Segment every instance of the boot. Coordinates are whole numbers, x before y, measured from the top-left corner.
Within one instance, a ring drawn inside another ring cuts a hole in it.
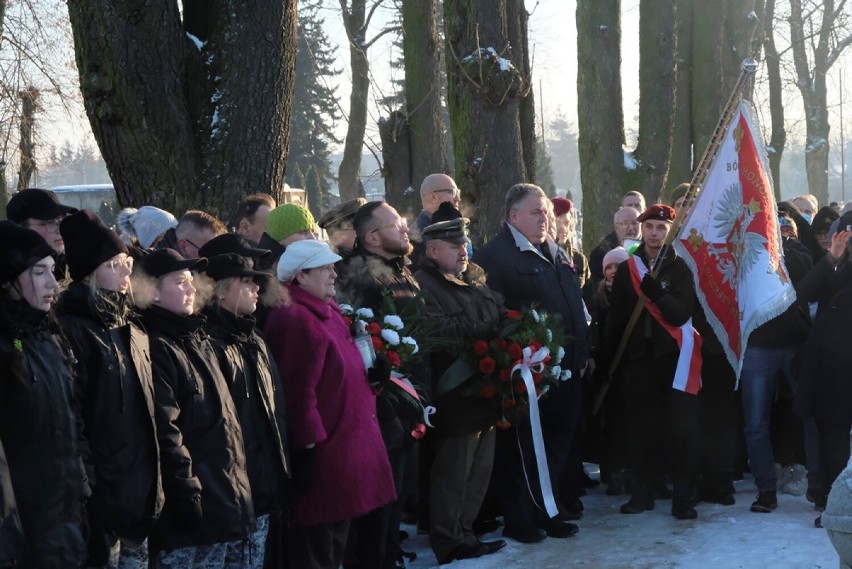
[[[756,501],[751,506],[751,511],[759,513],[769,513],[777,507],[777,496],[776,491],[759,491]]]
[[[675,496],[672,501],[672,508],[671,512],[674,517],[680,520],[689,520],[696,519],[698,516],[697,512],[693,505],[695,501],[691,498],[679,496]]]
[[[655,509],[654,498],[654,491],[646,489],[632,496],[629,501],[620,507],[620,512],[624,514],[636,514]]]

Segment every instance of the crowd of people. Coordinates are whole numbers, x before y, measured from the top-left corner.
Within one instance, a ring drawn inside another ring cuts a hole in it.
[[[777,492],[799,471],[806,498],[821,512],[832,484],[849,459],[852,393],[843,364],[849,338],[842,328],[852,308],[852,214],[805,196],[777,205],[784,260],[798,298],[787,311],[759,327],[750,338],[738,379],[700,308],[689,267],[665,243],[689,185],[678,187],[666,202],[646,206],[642,193],[628,192],[613,217],[613,229],[586,257],[577,239],[577,215],[569,198],[548,198],[538,186],[520,182],[507,190],[502,228],[479,247],[472,242],[455,180],[438,172],[422,180],[422,209],[411,224],[388,202],[357,199],[329,208],[316,222],[308,208],[260,194],[244,197],[226,224],[205,211],[189,210],[179,218],[152,205],[124,209],[111,229],[93,211],[70,208],[49,191],[32,188],[12,195],[0,233],[0,568],[324,568],[380,569],[404,567],[409,558],[400,524],[406,519],[427,535],[438,564],[486,556],[506,546],[505,539],[482,539],[502,527],[502,537],[527,544],[576,535],[586,489],[604,483],[608,495],[629,495],[619,511],[639,515],[666,499],[676,520],[697,519],[701,501],[734,505],[734,482],[750,469],[758,492],[750,510],[766,514],[778,507]],[[459,357],[448,342],[461,345],[501,326],[509,316],[534,309],[558,316],[566,341],[561,365],[572,379],[555,383],[539,401],[536,424],[523,412],[501,421],[506,402],[474,394],[463,385],[438,392],[435,385]],[[406,374],[418,397],[435,410],[431,420],[393,394],[398,361],[363,350],[341,308],[342,303],[380,313],[390,304],[396,314],[415,313],[444,344],[416,338],[425,347]],[[541,433],[548,472],[539,472],[533,433]],[[600,482],[587,475],[583,462],[600,464]],[[628,332],[628,321],[640,301],[639,318]],[[672,330],[694,336],[683,344]],[[702,361],[699,372],[682,362]],[[544,506],[551,494],[558,513]]]

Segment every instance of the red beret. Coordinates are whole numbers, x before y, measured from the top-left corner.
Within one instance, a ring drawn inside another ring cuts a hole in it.
[[[647,220],[658,220],[670,222],[674,221],[677,212],[670,206],[663,204],[656,204],[649,207],[642,213],[638,217],[638,221],[641,223]]]
[[[554,215],[557,217],[570,212],[573,208],[573,202],[569,199],[560,197],[556,197],[551,199],[553,205]]]

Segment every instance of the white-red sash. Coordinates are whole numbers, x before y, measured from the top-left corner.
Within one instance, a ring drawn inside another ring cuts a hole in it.
[[[680,327],[672,325],[664,319],[658,306],[648,299],[644,307],[651,315],[676,341],[680,351],[672,386],[675,389],[695,395],[701,390],[701,378],[702,356],[701,352],[702,338],[692,325],[692,317]],[[629,271],[634,289],[638,296],[642,295],[640,284],[648,270],[640,258],[632,254],[628,259]]]

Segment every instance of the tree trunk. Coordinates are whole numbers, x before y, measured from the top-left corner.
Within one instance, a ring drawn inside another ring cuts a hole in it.
[[[365,39],[366,7],[366,0],[352,0],[350,8],[343,10],[343,20],[349,43],[350,63],[352,78],[347,132],[344,144],[344,152],[338,173],[338,182],[341,201],[358,198],[360,189],[360,167],[366,128],[369,91],[369,62],[367,58],[367,44]],[[341,0],[341,7],[346,3]]]
[[[20,158],[20,165],[18,173],[17,191],[28,188],[32,177],[36,170],[35,146],[33,134],[35,118],[35,114],[38,108],[39,91],[32,86],[18,93],[21,103],[20,132],[19,150]]]
[[[593,2],[578,2],[576,13],[578,52],[578,140],[583,198],[583,242],[586,251],[591,251],[602,237],[612,230],[612,215],[618,209],[623,192],[624,158],[624,136],[621,85],[620,80],[620,0],[600,0]]]
[[[535,178],[537,158],[535,100],[531,82],[528,95],[520,99],[519,106],[519,115],[524,166],[527,174],[528,182],[539,183]],[[508,0],[507,4],[509,45],[514,46],[521,46],[522,52],[517,64],[521,75],[529,82],[532,75],[528,37],[528,25],[529,15],[525,8],[524,2],[519,0]]]
[[[237,5],[234,0],[184,1],[185,27],[175,2],[112,0],[68,0],[83,97],[90,123],[122,205],[154,205],[179,214],[189,208],[202,208],[222,217],[245,194],[259,192],[276,194],[284,182],[290,107],[294,77],[296,1],[255,0]]]
[[[638,143],[634,155],[638,162],[635,170],[627,172],[627,186],[644,194],[647,203],[654,203],[662,194],[666,181],[672,138],[674,91],[676,84],[675,64],[676,50],[676,27],[675,8],[673,0],[640,4],[640,24],[639,47],[640,58],[639,75],[640,98]]]
[[[780,67],[780,57],[774,42],[774,25],[775,0],[767,0],[764,9],[763,23],[764,39],[763,43],[767,73],[770,105],[771,129],[770,141],[767,147],[768,156],[776,200],[781,200],[781,184],[780,165],[786,142],[786,133],[784,121],[783,90]]]
[[[666,185],[669,191],[681,183],[690,181],[693,173],[693,165],[696,161],[693,143],[691,81],[692,83],[692,36],[693,0],[675,0],[675,18],[676,57],[675,86],[672,119],[673,123],[670,154]]]
[[[444,78],[441,65],[440,41],[437,25],[437,0],[402,0],[403,47],[405,70],[405,95],[407,107],[407,137],[410,142],[410,168],[409,183],[415,191],[400,197],[399,207],[407,211],[420,211],[419,186],[423,179],[431,173],[447,172],[447,154],[446,125],[442,106],[441,85]],[[395,124],[399,121],[391,118],[390,123]]]
[[[507,189],[516,183],[527,181],[523,136],[520,119],[520,103],[530,92],[529,77],[523,74],[525,56],[522,43],[510,45],[511,37],[507,30],[512,26],[525,24],[510,20],[509,14],[520,14],[525,8],[522,0],[501,0],[493,2],[478,2],[474,0],[444,0],[447,46],[448,103],[453,137],[457,182],[463,193],[463,201],[469,207],[474,232],[484,237],[497,233],[503,215],[502,208]]]
[[[382,146],[383,168],[382,174],[385,182],[385,200],[393,205],[404,216],[416,216],[420,209],[419,188],[419,182],[412,180],[411,173],[416,160],[413,148],[412,134],[403,112],[394,111],[389,118],[382,118],[379,122],[379,132]]]

